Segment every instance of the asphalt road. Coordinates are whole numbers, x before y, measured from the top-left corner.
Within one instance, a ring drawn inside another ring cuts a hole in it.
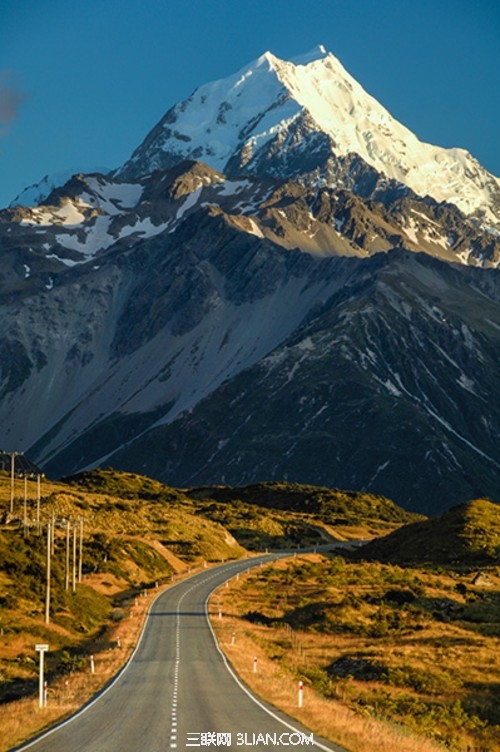
[[[297,722],[252,696],[230,670],[216,644],[207,617],[207,600],[210,593],[227,579],[259,562],[273,557],[269,555],[256,559],[233,562],[197,574],[170,588],[159,596],[152,605],[140,642],[131,660],[113,684],[92,703],[71,719],[34,741],[19,748],[33,752],[167,752],[211,748],[238,750],[253,748],[260,751],[283,747],[283,752],[288,749],[345,751],[333,744],[316,738],[307,744],[301,734],[310,740],[311,732]]]

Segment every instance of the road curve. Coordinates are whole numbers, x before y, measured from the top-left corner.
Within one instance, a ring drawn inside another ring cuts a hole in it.
[[[345,752],[341,747],[316,738],[311,742],[311,733],[297,722],[253,696],[232,673],[216,643],[208,621],[206,604],[210,593],[227,579],[274,556],[267,555],[229,563],[199,573],[173,586],[158,596],[152,605],[139,643],[130,661],[111,686],[75,716],[35,740],[15,749],[33,752],[167,752],[209,747],[242,751],[251,747],[262,752],[276,746],[287,748]],[[310,743],[300,737],[305,734]]]

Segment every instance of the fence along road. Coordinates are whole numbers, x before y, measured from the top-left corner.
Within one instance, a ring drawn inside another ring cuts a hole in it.
[[[114,682],[89,705],[70,719],[37,739],[16,749],[32,752],[158,752],[202,750],[207,748],[241,750],[252,748],[261,752],[280,746],[284,751],[303,750],[346,752],[341,748],[316,736],[311,743],[311,732],[294,720],[255,697],[244,687],[230,669],[216,643],[208,620],[206,603],[211,592],[229,578],[251,567],[272,559],[272,554],[222,565],[194,575],[160,594],[152,605],[139,643],[130,661]]]

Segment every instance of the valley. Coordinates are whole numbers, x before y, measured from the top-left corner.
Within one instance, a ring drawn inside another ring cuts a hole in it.
[[[238,487],[171,488],[146,477],[107,469],[83,473],[60,482],[43,481],[40,517],[44,535],[36,534],[34,482],[29,480],[25,527],[22,498],[16,495],[13,514],[10,510],[10,474],[0,475],[0,499],[4,512],[0,535],[1,607],[0,672],[2,676],[0,714],[12,720],[3,752],[38,727],[70,713],[115,673],[133,648],[151,599],[180,579],[226,560],[241,561],[267,550],[289,552],[287,557],[234,578],[212,596],[210,611],[221,645],[245,681],[252,686],[248,657],[255,653],[282,687],[300,679],[325,708],[343,707],[344,728],[317,725],[306,709],[298,717],[312,730],[358,752],[368,722],[382,734],[381,749],[390,750],[385,730],[388,720],[402,726],[399,750],[426,749],[409,745],[440,742],[460,751],[469,743],[495,749],[498,721],[493,700],[498,672],[499,508],[484,500],[457,507],[436,521],[406,512],[381,496],[297,484],[269,483]],[[49,623],[44,620],[45,594],[46,523],[83,520],[82,579],[68,582],[65,575],[66,526],[56,524]],[[51,645],[47,660],[50,713],[42,718],[37,710],[37,667],[33,645],[42,641]],[[279,707],[271,681],[265,681],[257,690]],[[291,716],[297,715],[289,697],[282,709]],[[327,554],[322,547],[336,543],[342,548]],[[95,655],[96,675],[90,675],[90,654]],[[447,549],[454,551],[454,559],[442,558]]]
[[[0,700],[4,745],[2,752],[49,720],[36,712],[38,667],[34,646],[40,642],[51,645],[45,664],[50,688],[50,722],[75,710],[118,670],[135,645],[148,606],[158,592],[190,574],[229,560],[241,560],[269,547],[284,550],[302,545],[319,545],[336,540],[329,522],[355,499],[371,513],[361,520],[353,508],[340,524],[338,540],[392,530],[402,521],[416,518],[387,501],[362,494],[347,495],[322,489],[326,498],[323,510],[266,510],[233,494],[233,501],[210,499],[209,489],[188,491],[170,488],[152,479],[108,469],[83,473],[64,482],[42,479],[38,528],[37,521],[37,482],[31,478],[26,479],[26,502],[23,496],[23,482],[16,477],[14,501],[11,512],[11,473],[0,471],[0,630]],[[47,526],[50,521],[55,532],[51,562],[51,592],[48,623],[46,619]],[[295,501],[307,498],[311,489],[295,489]],[[95,655],[96,674],[90,676],[90,655]],[[81,521],[83,533],[81,561],[79,540]],[[246,496],[259,497],[258,486]],[[284,483],[280,492],[286,497],[287,487]]]
[[[267,51],[227,77],[203,84],[168,109],[121,164],[101,172],[48,174],[0,211],[0,458],[0,752],[6,752],[90,704],[91,711],[33,743],[41,752],[156,749],[177,748],[177,699],[181,733],[191,732],[191,717],[238,735],[231,704],[273,732],[265,701],[321,736],[317,749],[356,752],[499,752],[498,700],[500,668],[500,402],[500,181],[466,150],[424,143],[360,85],[325,47],[319,44],[307,54],[287,60]],[[46,651],[47,708],[38,707],[38,655]],[[209,679],[213,669],[227,699],[219,709]],[[296,683],[303,681],[306,701],[297,708]],[[157,702],[168,695],[170,717]],[[226,659],[212,641],[214,629]],[[250,698],[246,684],[265,700]],[[146,694],[135,704],[135,686]]]

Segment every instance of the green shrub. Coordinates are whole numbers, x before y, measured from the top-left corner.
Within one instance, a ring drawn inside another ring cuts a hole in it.
[[[418,669],[406,667],[399,667],[395,668],[388,668],[381,678],[393,686],[404,687],[414,689],[417,693],[432,695],[440,695],[455,691],[462,686],[462,682],[448,673],[443,671],[434,671]]]

